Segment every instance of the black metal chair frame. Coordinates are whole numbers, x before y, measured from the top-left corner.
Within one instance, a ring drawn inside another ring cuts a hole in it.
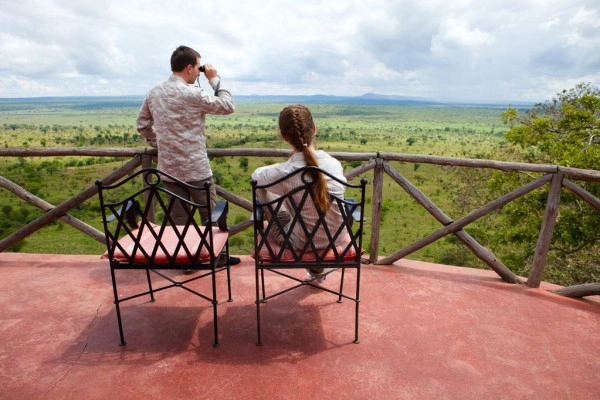
[[[358,327],[359,323],[360,281],[365,196],[366,178],[361,179],[360,184],[347,183],[319,168],[308,166],[297,170],[280,179],[268,184],[259,185],[255,180],[251,180],[253,201],[255,277],[258,345],[262,345],[261,330],[260,305],[278,296],[304,286],[310,286],[338,296],[337,302],[341,303],[343,298],[355,301],[355,332],[354,343],[359,343]],[[318,212],[318,220],[312,229],[304,224],[301,214],[305,203],[313,200],[312,187],[314,183],[311,177],[313,171],[319,172],[342,184],[347,188],[359,189],[360,197],[358,202],[351,198],[340,198],[330,194],[333,206],[338,206],[344,221],[338,226],[328,226],[325,217],[326,213]],[[317,277],[310,279],[300,279],[290,274],[290,269],[325,268],[323,275],[328,275],[341,268],[341,274],[339,290],[334,290],[315,284]],[[272,201],[260,203],[257,193],[260,189],[268,189],[272,186],[292,177],[300,173],[302,185]],[[295,285],[267,296],[265,286],[265,270],[293,280]],[[300,224],[308,240],[301,249],[295,249],[290,242],[291,233],[295,224]],[[356,269],[356,289],[354,297],[344,293],[344,280],[346,269]],[[283,205],[291,208],[292,219],[290,225],[290,229],[286,232],[281,222],[276,216]],[[312,239],[318,231],[325,232],[329,242],[326,248],[317,250]],[[282,232],[281,245],[274,245],[269,235],[274,228]],[[340,250],[335,244],[337,239],[348,232],[348,239]]]
[[[211,182],[206,182],[203,187],[192,186],[154,168],[140,170],[128,177],[112,185],[104,185],[101,180],[95,181],[98,188],[107,248],[105,255],[109,260],[120,339],[120,345],[125,345],[120,306],[122,302],[148,295],[151,302],[155,302],[154,293],[174,287],[179,287],[212,303],[213,307],[214,346],[219,347],[218,335],[216,274],[225,270],[227,275],[228,302],[232,301],[231,292],[228,236],[221,252],[214,254],[213,226],[217,226],[219,231],[228,232],[227,222],[228,204],[225,200],[218,201],[213,211],[210,204],[199,204],[180,197],[163,188],[160,184],[164,177],[192,190],[205,191],[208,199]],[[145,270],[149,290],[119,299],[115,270]],[[212,293],[207,296],[185,285],[205,277],[212,277]],[[171,217],[171,211],[176,202],[184,203],[188,218],[185,225],[176,225]],[[207,272],[182,280],[176,280],[159,270],[186,270]],[[128,196],[120,193],[131,191],[125,185],[141,175],[144,186]],[[150,271],[159,276],[169,283],[157,288],[153,287]],[[200,212],[203,208],[210,217],[211,227],[202,227]],[[141,241],[149,239],[154,243],[149,246]],[[159,213],[161,220],[157,222],[153,220]],[[220,262],[224,256],[224,265],[219,266]],[[118,200],[113,202],[112,198],[117,196]]]

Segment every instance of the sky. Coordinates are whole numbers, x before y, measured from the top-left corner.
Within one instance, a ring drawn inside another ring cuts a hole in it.
[[[202,54],[202,62],[216,66],[225,87],[234,95],[315,95],[359,96],[369,93],[414,97],[439,101],[492,102],[538,102],[552,99],[559,92],[584,81],[600,87],[600,1],[595,0],[294,0],[143,1],[139,0],[0,0],[0,97],[85,96],[143,95],[170,76],[170,55],[178,45],[190,46]]]

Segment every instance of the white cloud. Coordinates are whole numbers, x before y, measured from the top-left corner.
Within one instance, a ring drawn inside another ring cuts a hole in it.
[[[36,93],[36,96],[57,96],[64,95],[61,89],[53,85],[45,84],[33,80],[12,75],[13,76],[0,76],[0,93]],[[17,95],[13,97],[21,97]]]
[[[593,10],[581,8],[569,19],[568,23],[570,26],[570,32],[567,38],[567,43],[572,46],[576,46],[581,45],[598,49],[598,45],[600,44],[600,37],[599,33],[600,29],[600,12],[597,10]]]
[[[441,20],[439,33],[433,36],[431,50],[434,55],[443,55],[458,50],[465,49],[469,50],[484,46],[490,46],[494,44],[494,39],[489,33],[485,32],[478,28],[472,28],[467,20],[459,20],[454,17]]]
[[[561,22],[560,18],[556,17],[553,18],[548,20],[540,24],[540,25],[543,30],[549,31],[557,27],[561,24]]]
[[[234,0],[219,2],[104,0],[85,2],[74,0],[3,0],[0,16],[0,97],[103,94],[142,94],[169,76],[169,54],[182,43],[201,51],[203,61],[213,63],[234,94],[316,94],[360,95],[369,92],[459,100],[540,101],[549,98],[572,82],[588,81],[600,84],[600,7],[595,0],[556,0],[549,2],[538,0],[491,0],[487,2],[434,0],[419,2],[404,0],[306,0],[302,2],[287,0]]]

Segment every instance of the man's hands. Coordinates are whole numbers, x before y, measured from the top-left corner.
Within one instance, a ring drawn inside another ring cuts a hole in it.
[[[213,64],[205,64],[204,67],[205,68],[204,73],[205,77],[209,80],[217,76],[217,72],[216,68],[211,65]]]

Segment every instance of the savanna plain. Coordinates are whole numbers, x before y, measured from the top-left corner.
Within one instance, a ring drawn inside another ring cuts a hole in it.
[[[347,104],[307,104],[312,111],[317,125],[317,147],[329,152],[390,152],[466,158],[496,158],[505,162],[507,153],[518,160],[518,151],[505,142],[504,135],[508,129],[503,124],[501,115],[507,106],[441,104],[371,105]],[[6,148],[96,147],[119,148],[143,148],[147,146],[134,127],[141,98],[108,98],[0,99],[0,146]],[[18,184],[30,192],[52,204],[57,205],[80,192],[128,161],[122,158],[81,156],[20,158],[0,156],[0,175]],[[277,114],[287,104],[244,101],[238,103],[234,114],[227,116],[207,116],[207,133],[208,148],[288,148],[277,133]],[[388,255],[440,228],[440,224],[389,177],[384,177],[382,215],[379,255]],[[467,213],[461,200],[467,183],[460,167],[445,167],[424,163],[390,162],[394,168],[415,185],[449,216],[456,220]],[[66,224],[55,222],[35,232],[9,250],[32,253],[102,254],[105,246]],[[285,159],[231,156],[211,158],[216,184],[242,197],[250,199],[250,173],[259,166],[283,161]],[[409,258],[448,264],[487,268],[451,235],[412,254]],[[42,211],[18,198],[7,190],[0,188],[0,239],[41,215]],[[96,195],[69,213],[102,231],[98,199]],[[230,239],[233,254],[247,255],[252,251],[253,241],[251,229],[246,229]],[[492,216],[468,226],[468,230],[475,238],[479,232],[485,246]],[[230,204],[229,224],[233,225],[250,217],[249,211]],[[372,187],[369,183],[367,218],[363,246],[368,252],[371,224],[369,219]],[[362,161],[342,162],[346,171],[359,166]],[[372,182],[373,172],[369,171],[362,175]],[[508,243],[500,252],[511,252]]]

